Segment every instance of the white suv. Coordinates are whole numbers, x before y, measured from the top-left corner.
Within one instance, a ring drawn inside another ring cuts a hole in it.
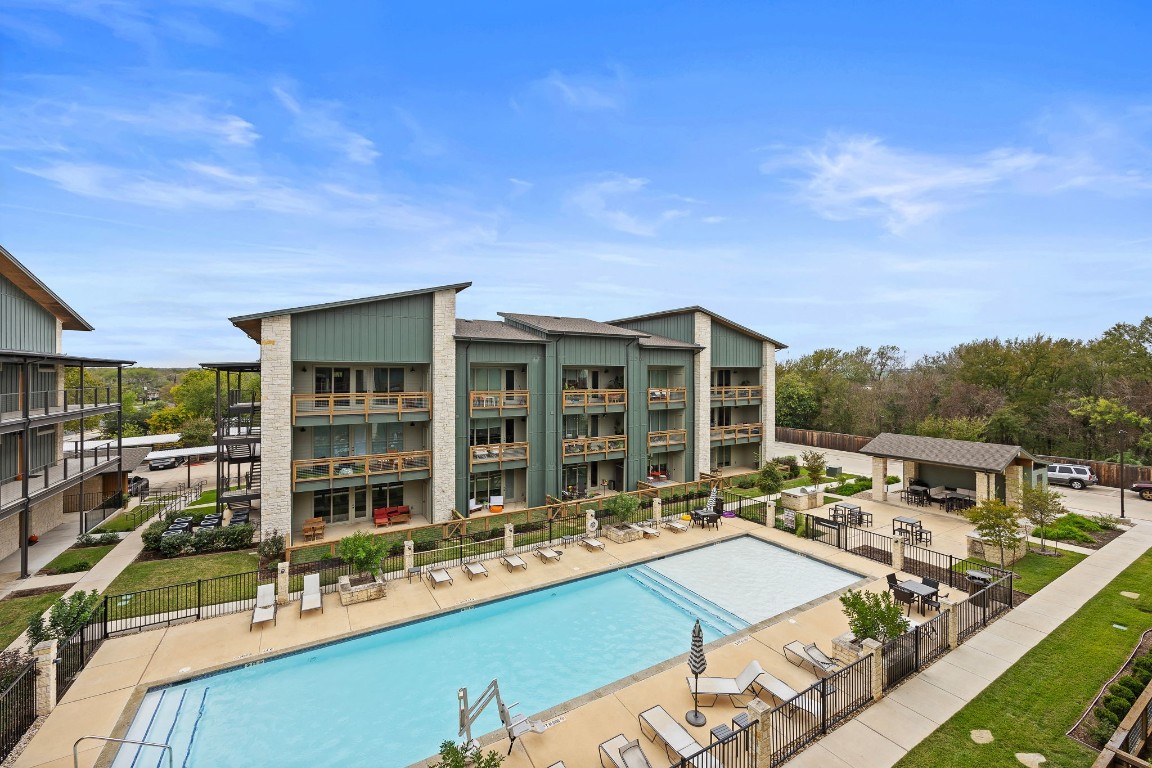
[[[1048,466],[1047,475],[1050,484],[1056,484],[1065,485],[1078,490],[1098,482],[1098,478],[1088,466],[1068,464],[1053,464]]]

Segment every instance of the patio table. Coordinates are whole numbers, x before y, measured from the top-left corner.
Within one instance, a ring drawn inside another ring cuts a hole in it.
[[[896,533],[900,528],[911,529],[919,528],[923,525],[919,519],[903,516],[897,516],[893,518],[893,532]]]

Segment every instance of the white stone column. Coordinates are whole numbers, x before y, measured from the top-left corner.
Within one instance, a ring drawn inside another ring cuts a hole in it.
[[[410,571],[414,566],[414,542],[410,540],[405,540],[403,550],[404,568],[406,573]]]
[[[775,398],[775,346],[769,342],[763,342],[763,357],[760,375],[763,392],[761,407],[761,420],[763,424],[762,438],[759,451],[761,464],[766,464],[771,457],[766,454],[766,445],[775,442],[775,421],[776,417]]]
[[[511,553],[514,547],[514,524],[510,523],[505,523],[504,528],[504,545],[506,554]]]
[[[455,433],[456,369],[456,346],[454,337],[456,316],[456,290],[448,289],[433,293],[431,386],[432,394],[431,435],[431,521],[445,522],[451,519],[455,500],[455,473],[456,437]]]
[[[289,601],[290,588],[289,577],[289,562],[281,562],[277,564],[277,588],[276,601],[278,605],[286,605]]]
[[[887,474],[887,459],[883,457],[872,457],[872,501],[887,501],[887,485],[886,480]]]
[[[903,566],[905,540],[898,536],[892,536],[891,541],[892,567],[894,571],[903,571]]]
[[[35,685],[36,699],[36,716],[43,716],[48,714],[56,707],[57,683],[57,670],[54,662],[58,653],[58,642],[55,638],[37,644],[32,650],[32,655],[36,664],[37,674]]]
[[[275,530],[283,532],[287,544],[291,544],[293,535],[292,514],[292,421],[291,410],[292,380],[291,315],[279,315],[261,320],[261,347],[260,364],[261,386],[261,497],[260,502],[261,538]]]
[[[755,696],[747,705],[747,712],[751,720],[759,720],[756,737],[756,753],[758,757],[758,766],[769,766],[769,759],[772,754],[772,727],[769,715],[773,708],[769,703]]]
[[[658,496],[653,498],[652,508],[653,520],[658,523],[662,517],[662,499]]]
[[[948,613],[948,618],[946,621],[947,627],[946,648],[953,649],[959,646],[959,639],[958,635],[959,629],[959,615],[954,609],[956,603],[952,599],[940,597],[939,600],[942,613]]]
[[[1007,467],[1005,471],[1005,503],[1009,506],[1022,507],[1023,475],[1023,466],[1014,464]]]
[[[917,463],[913,461],[908,461],[906,460],[902,462],[902,486],[906,489],[911,481],[917,477]]]
[[[693,383],[695,402],[694,414],[695,450],[695,466],[692,475],[684,480],[695,480],[711,468],[710,452],[711,444],[710,412],[711,408],[711,317],[703,312],[695,312],[693,316],[694,326],[693,341],[704,348],[694,356],[693,373]]]
[[[975,474],[976,486],[975,491],[976,495],[975,500],[977,504],[981,503],[995,497],[995,481],[994,476],[988,473],[976,472]]]
[[[884,669],[882,659],[882,644],[876,640],[871,638],[866,638],[861,644],[866,654],[870,656],[872,663],[871,684],[873,700],[877,701],[881,699],[883,695],[883,691]]]

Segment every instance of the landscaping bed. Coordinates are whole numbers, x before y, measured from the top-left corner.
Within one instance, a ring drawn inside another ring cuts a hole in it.
[[[1017,576],[1013,581],[1014,591],[1027,595],[1034,594],[1085,559],[1087,555],[1063,550],[1057,557],[1031,552],[1008,567]],[[997,562],[974,559],[969,561],[996,568],[1000,567]],[[957,566],[958,570],[969,566]]]
[[[1107,517],[1090,517],[1072,513],[1056,518],[1054,523],[1046,529],[1034,528],[1031,535],[1040,539],[1042,532],[1044,538],[1050,542],[1061,542],[1091,549],[1098,549],[1123,534],[1128,528],[1119,524],[1118,519]]]
[[[1129,659],[1088,708],[1084,716],[1069,733],[1071,737],[1097,749],[1103,748],[1130,709],[1132,701],[1139,696],[1152,678],[1152,632],[1145,632],[1140,643]]]

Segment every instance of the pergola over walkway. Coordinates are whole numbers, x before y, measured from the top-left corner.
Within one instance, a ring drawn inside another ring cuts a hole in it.
[[[903,463],[903,480],[905,489],[914,479],[931,487],[942,486],[973,491],[977,503],[993,498],[1019,506],[1023,487],[1044,486],[1046,479],[1046,465],[1018,446],[888,433],[881,433],[858,451],[872,457],[873,501],[887,501],[886,479],[889,459]]]

